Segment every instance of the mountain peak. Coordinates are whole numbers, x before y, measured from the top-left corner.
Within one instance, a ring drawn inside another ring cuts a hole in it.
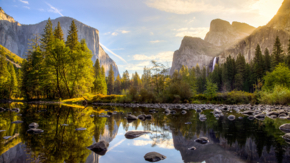
[[[280,8],[277,13],[266,26],[271,27],[279,30],[283,30],[289,33],[290,33],[290,0],[284,0],[281,7]]]

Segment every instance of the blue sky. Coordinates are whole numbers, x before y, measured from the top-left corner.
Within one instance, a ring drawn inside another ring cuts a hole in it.
[[[273,17],[281,5],[284,0],[0,0],[0,5],[6,13],[22,24],[34,24],[50,18],[54,19],[61,16],[67,16],[72,17],[82,22],[99,30],[101,44],[105,46],[106,51],[117,64],[121,73],[127,70],[131,73],[135,72],[142,73],[144,66],[150,66],[150,60],[154,59],[165,64],[170,68],[173,56],[173,52],[179,48],[182,39],[185,35],[204,38],[209,29],[211,20],[218,18],[226,20],[230,22],[235,21],[244,22],[256,27],[264,25]],[[125,63],[120,57],[127,61]]]

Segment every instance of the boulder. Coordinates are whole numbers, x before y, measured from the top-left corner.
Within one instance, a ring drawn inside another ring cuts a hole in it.
[[[11,122],[16,124],[23,123],[23,121],[22,121],[18,120],[13,122]]]
[[[214,114],[221,114],[222,112],[222,111],[218,109],[214,109]]]
[[[196,150],[196,147],[193,146],[193,147],[188,148],[188,150]]]
[[[184,110],[183,111],[182,109],[181,114],[186,114],[188,112]]]
[[[165,113],[170,113],[171,111],[169,109],[165,109]]]
[[[290,123],[286,123],[288,124],[284,124],[279,127],[280,130],[287,133],[290,133]]]
[[[142,120],[146,120],[146,115],[142,114],[143,115],[139,115],[138,118],[138,119]]]
[[[43,130],[34,128],[31,128],[27,130],[27,133],[33,134],[37,134],[45,132]]]
[[[235,116],[234,115],[230,115],[229,114],[228,119],[231,121],[235,120]]]
[[[166,156],[163,155],[159,153],[155,152],[150,152],[148,153],[144,156],[144,158],[145,160],[151,162],[155,162],[166,159]]]
[[[195,139],[195,142],[197,142],[201,144],[207,144],[209,141],[210,140],[206,137],[201,137],[197,139]]]
[[[199,120],[201,121],[205,121],[207,119],[206,116],[207,115],[201,114],[200,113]]]
[[[130,114],[127,116],[127,120],[136,120],[139,119],[135,116]]]
[[[265,115],[263,114],[258,114],[254,116],[257,120],[258,119],[265,118]]]
[[[109,146],[109,143],[103,140],[99,142],[92,145],[88,147],[86,147],[97,154],[101,155],[105,155]]]
[[[247,111],[241,112],[242,114],[249,115],[253,115],[254,113],[254,111],[249,111],[251,110]]]
[[[289,142],[290,142],[290,133],[286,133],[283,137],[282,135],[282,138]]]
[[[29,128],[38,128],[40,126],[36,123],[34,122],[30,124],[29,123]]]
[[[139,131],[128,131],[127,133],[126,131],[125,137],[128,139],[132,139],[142,136],[142,135],[150,133],[151,132]]]

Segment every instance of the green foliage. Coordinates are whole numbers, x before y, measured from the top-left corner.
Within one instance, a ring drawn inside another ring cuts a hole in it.
[[[279,85],[284,86],[288,88],[290,87],[290,70],[284,63],[280,63],[274,70],[274,71],[270,73],[269,71],[266,75],[265,77],[264,75],[264,82],[265,80],[263,87],[264,90],[273,90],[276,85]]]
[[[208,99],[211,99],[216,96],[216,94],[218,89],[217,84],[213,83],[209,80],[207,80],[206,85],[206,89],[204,93]]]
[[[253,69],[254,67],[254,80],[257,81],[258,79],[262,79],[262,78],[264,74],[264,63],[262,54],[259,43],[256,48],[255,55],[253,62],[254,66]]]
[[[254,95],[251,93],[240,91],[230,91],[232,92],[220,93],[217,95],[217,99],[220,101],[222,101],[227,104],[247,104],[251,103],[254,98]]]
[[[76,26],[74,20],[72,22],[69,30],[68,33],[66,44],[72,51],[75,50],[76,46],[77,48],[78,42],[78,35],[77,33],[78,31]]]
[[[271,67],[273,71],[279,63],[285,62],[284,61],[284,52],[281,44],[280,41],[279,37],[277,36],[273,49],[272,59],[271,62]]]
[[[108,89],[108,93],[109,95],[114,93],[114,82],[115,80],[114,73],[112,65],[110,65],[109,73],[108,77],[108,81],[107,85]]]
[[[264,104],[269,104],[273,105],[274,104],[278,104],[283,105],[290,104],[290,91],[289,87],[287,87],[280,85],[275,85],[273,89],[271,90],[265,90],[260,92],[261,95],[259,101]]]
[[[6,56],[6,58],[15,63],[19,65],[21,65],[23,60],[22,58],[15,54],[10,51],[6,48],[1,45],[0,46],[1,51],[3,49]]]
[[[57,27],[55,27],[54,34],[54,38],[64,41],[63,34],[63,32],[60,25],[60,23],[59,21]]]

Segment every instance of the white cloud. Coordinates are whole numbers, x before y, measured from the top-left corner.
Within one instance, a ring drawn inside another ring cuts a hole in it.
[[[175,30],[179,32],[174,36],[179,37],[190,36],[195,37],[199,37],[203,39],[209,30],[209,27],[202,27],[200,28],[183,28]]]
[[[140,70],[144,70],[142,69],[146,66],[147,67],[152,63],[149,61],[145,61],[141,62],[132,64],[134,63],[130,63],[124,66],[125,69],[128,70],[136,71]],[[120,67],[124,67],[123,66],[119,65],[121,66],[117,65]]]
[[[155,144],[156,145],[160,148],[171,149],[176,149],[174,148],[173,139],[165,140],[161,141],[163,140],[158,140],[154,139],[152,140],[135,140],[133,141],[133,145],[138,146],[142,146],[151,145]]]
[[[115,36],[119,35],[118,34],[117,32],[114,32],[110,35]]]
[[[154,40],[156,41],[151,41],[149,42],[154,44],[155,43],[163,42],[159,40]]]
[[[111,33],[112,32],[108,32],[104,33],[104,35],[110,35]]]
[[[29,2],[28,1],[20,0],[19,1],[25,4],[29,4]]]
[[[122,30],[121,33],[125,34],[130,32],[131,31]]]
[[[50,4],[46,2],[45,2],[50,8],[49,12],[57,13],[62,16],[64,15],[60,12],[61,11]]]
[[[124,59],[120,56],[116,54],[112,51],[102,44],[100,43],[101,46],[109,52],[117,57],[126,63],[127,63],[125,59]]]
[[[23,6],[24,8],[29,9],[31,8],[27,6]]]
[[[133,56],[133,60],[146,61],[146,60],[148,61],[155,60],[159,62],[172,62],[173,57],[173,53],[175,52],[171,51],[165,51],[167,52],[163,52],[156,54],[158,55],[147,56],[143,54],[137,54]]]

